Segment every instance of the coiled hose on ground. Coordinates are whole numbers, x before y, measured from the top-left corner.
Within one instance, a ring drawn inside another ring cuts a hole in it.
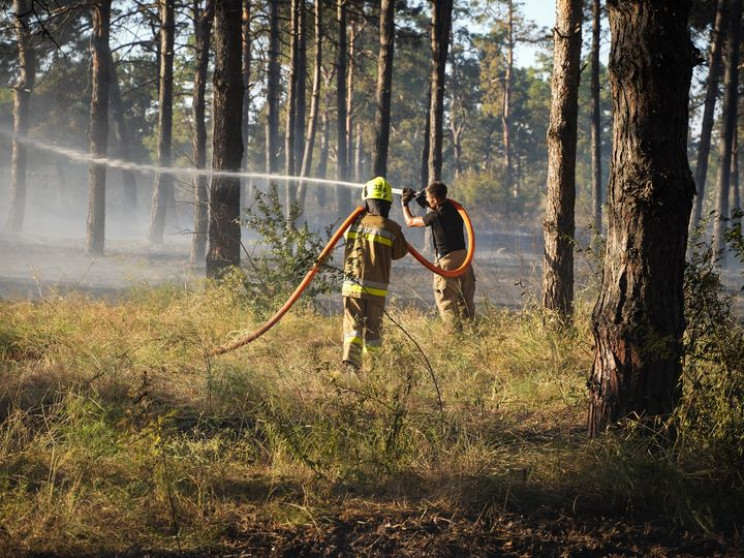
[[[324,262],[345,232],[357,218],[365,211],[365,207],[359,206],[351,213],[335,232],[302,281],[279,310],[266,322],[260,327],[251,333],[212,349],[205,354],[209,357],[226,353],[250,343],[265,333],[281,320],[284,315],[289,310],[319,271]],[[460,204],[453,200],[449,200],[457,210],[462,217],[466,227],[468,247],[466,258],[461,266],[454,270],[444,270],[428,261],[409,243],[408,250],[414,258],[431,271],[447,278],[456,278],[464,272],[472,261],[475,248],[475,237],[471,221],[468,214]]]

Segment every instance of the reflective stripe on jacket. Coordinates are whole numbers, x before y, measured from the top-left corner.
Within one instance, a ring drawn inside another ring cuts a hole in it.
[[[344,271],[345,279],[342,289],[342,295],[358,298],[386,297],[390,278],[392,260],[404,257],[408,250],[401,228],[396,222],[381,216],[365,213],[345,233],[346,243],[344,261]]]

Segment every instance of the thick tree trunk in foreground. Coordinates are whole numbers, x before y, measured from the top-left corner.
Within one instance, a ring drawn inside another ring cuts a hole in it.
[[[89,152],[92,157],[105,158],[107,154],[109,87],[110,71],[108,65],[110,57],[109,48],[109,36],[111,0],[99,0],[92,5],[93,48],[91,65],[92,77],[92,86],[89,131]],[[89,166],[89,202],[87,223],[86,252],[91,255],[103,255],[105,240],[105,205],[106,165],[93,163]]]
[[[544,221],[543,304],[545,308],[555,310],[562,319],[570,319],[573,306],[574,259],[573,254],[575,226],[575,177],[578,109],[578,92],[580,80],[580,68],[582,9],[582,0],[558,0],[556,7],[556,24],[554,30],[554,64],[550,121],[547,136],[548,150],[547,207]]]
[[[693,51],[687,24],[690,0],[611,0],[608,4],[612,40],[609,66],[613,100],[614,136],[609,188],[607,241],[601,290],[593,315],[595,347],[594,363],[589,382],[590,396],[588,431],[590,437],[599,434],[611,424],[626,417],[663,417],[672,412],[678,399],[678,385],[681,372],[681,341],[685,326],[683,311],[683,275],[688,221],[691,210],[694,185],[687,160],[688,100],[693,60]]]
[[[31,12],[31,0],[14,0],[13,7],[15,32],[17,41],[19,72],[18,81],[14,88],[13,116],[14,124],[14,137],[12,143],[11,168],[11,195],[8,218],[5,229],[11,232],[18,232],[22,230],[25,213],[26,197],[26,172],[27,162],[26,147],[23,142],[28,131],[29,121],[29,111],[31,94],[34,86],[36,65],[31,43],[31,36],[28,24],[28,19]]]
[[[207,146],[207,132],[205,116],[206,110],[206,84],[209,60],[209,49],[212,25],[214,17],[215,0],[208,0],[202,12],[199,8],[200,0],[194,0],[195,67],[194,88],[193,92],[192,103],[194,126],[194,134],[192,138],[192,145],[194,165],[198,169],[206,168]],[[208,179],[206,175],[200,174],[193,177],[194,229],[191,248],[190,258],[191,264],[199,264],[205,259],[208,233]]]
[[[214,100],[213,155],[212,167],[215,172],[237,172],[240,168],[243,152],[243,143],[241,134],[243,97],[241,33],[241,0],[221,0],[216,2],[214,47],[215,51],[215,65],[213,83]],[[216,278],[225,267],[240,264],[240,178],[217,175],[212,178],[210,201],[209,246],[207,257],[207,276]]]

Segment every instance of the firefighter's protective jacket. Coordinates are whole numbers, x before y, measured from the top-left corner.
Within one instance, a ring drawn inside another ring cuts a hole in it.
[[[382,216],[365,213],[353,223],[345,233],[346,245],[345,243],[344,268],[345,278],[342,289],[342,296],[367,299],[383,298],[387,295],[391,269],[391,261],[404,257],[408,251],[406,240],[398,223]]]

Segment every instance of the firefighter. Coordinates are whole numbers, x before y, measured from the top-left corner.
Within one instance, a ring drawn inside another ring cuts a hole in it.
[[[401,198],[405,224],[410,227],[431,227],[435,250],[437,265],[446,271],[459,268],[465,260],[467,253],[463,228],[464,224],[463,219],[447,197],[447,186],[441,182],[432,182],[419,194],[408,188],[404,188]],[[472,321],[475,316],[474,296],[475,290],[475,278],[472,266],[470,264],[463,274],[456,278],[445,278],[435,273],[433,283],[434,295],[439,314],[447,329],[452,330],[461,330],[464,321]],[[422,217],[414,217],[408,206],[414,198],[420,206],[432,209]]]
[[[342,290],[344,312],[343,329],[344,333],[343,362],[347,368],[356,371],[361,367],[363,353],[369,348],[381,345],[381,324],[390,279],[391,261],[404,257],[408,251],[407,244],[399,224],[388,218],[392,202],[392,187],[384,177],[376,177],[365,184],[362,194],[366,210],[345,232],[344,279]]]

